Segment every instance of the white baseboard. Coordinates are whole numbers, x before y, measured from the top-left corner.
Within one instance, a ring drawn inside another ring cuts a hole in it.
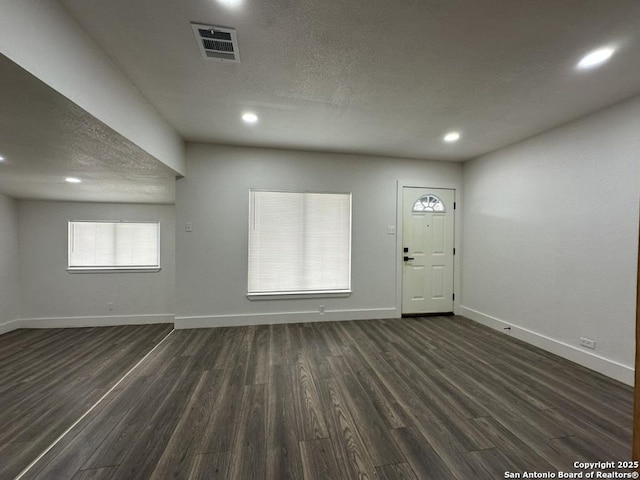
[[[124,325],[136,325],[166,323],[173,323],[175,317],[174,314],[142,314],[138,315],[93,316],[69,317],[26,318],[18,320],[19,324],[16,328],[66,328],[89,327],[115,326]]]
[[[393,308],[345,310],[328,310],[321,314],[317,311],[286,312],[276,313],[244,314],[197,316],[176,316],[174,324],[176,329],[205,328],[276,324],[356,320],[363,320],[387,318],[396,318],[400,316],[399,311],[393,306]]]
[[[20,325],[20,319],[13,319],[15,320],[8,321],[4,323],[0,324],[0,335],[15,330],[19,328],[23,328]]]
[[[631,386],[634,386],[634,369],[628,366],[584,350],[574,346],[507,322],[461,305],[459,314],[479,323],[504,333],[504,327],[510,327],[510,335],[535,346],[564,358],[609,377]]]

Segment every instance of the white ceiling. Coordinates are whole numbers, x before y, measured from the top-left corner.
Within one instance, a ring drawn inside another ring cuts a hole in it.
[[[233,144],[361,153],[443,160],[465,160],[510,144],[640,93],[640,2],[636,0],[335,0],[246,0],[232,9],[215,0],[59,0],[185,140]],[[242,63],[238,64],[204,60],[197,48],[190,21],[236,28]],[[592,72],[577,71],[575,65],[582,55],[603,44],[618,46],[618,52],[606,66]],[[261,117],[258,124],[249,128],[241,123],[240,113],[251,109]],[[442,143],[443,134],[458,129],[464,137],[455,145]]]
[[[440,160],[463,161],[508,145],[628,98],[640,94],[640,2],[636,0],[410,0],[391,2],[384,0],[246,0],[232,9],[215,0],[58,0],[69,13],[186,141],[344,152]],[[0,138],[7,161],[1,164],[0,192],[13,197],[95,201],[172,202],[174,197],[173,171],[8,60],[0,55]],[[237,30],[241,64],[203,60],[189,22],[233,27]],[[605,44],[618,48],[610,62],[595,70],[580,71],[574,66],[583,54]],[[239,116],[249,109],[261,118],[254,126],[244,125]],[[61,176],[72,174],[94,180],[78,185],[66,185]],[[463,138],[453,145],[441,141],[444,133],[459,130]]]
[[[173,203],[175,199],[175,172],[111,129],[5,57],[0,54],[0,142],[5,160],[0,165],[0,192],[15,199],[70,200],[149,203]],[[79,184],[68,184],[65,177],[80,177],[84,181]]]

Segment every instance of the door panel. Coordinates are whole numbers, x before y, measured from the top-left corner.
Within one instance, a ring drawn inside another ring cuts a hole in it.
[[[445,230],[446,228],[444,215],[440,214],[432,214],[433,216],[431,224],[432,232],[433,245],[431,254],[436,255],[441,255],[445,254],[445,250],[446,234]]]
[[[424,284],[425,276],[424,271],[424,267],[420,266],[415,266],[410,270],[409,274],[411,279],[411,283],[409,287],[411,290],[411,301],[420,301],[424,300],[425,285]]]
[[[402,314],[431,313],[449,312],[453,310],[453,278],[454,210],[455,191],[447,189],[433,189],[407,187],[403,188],[403,218],[402,222],[404,247],[409,250],[402,254],[410,258],[403,264]],[[419,199],[423,200],[414,210],[414,206]]]
[[[445,291],[445,267],[444,265],[434,265],[432,268],[432,289],[431,287],[432,295],[431,300],[439,300],[444,299]]]

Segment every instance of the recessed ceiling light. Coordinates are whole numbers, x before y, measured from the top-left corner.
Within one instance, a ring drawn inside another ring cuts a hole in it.
[[[245,123],[247,123],[252,124],[257,122],[258,121],[258,117],[255,113],[249,112],[242,114],[242,118]]]
[[[242,4],[242,0],[217,0],[219,4],[220,4],[228,8],[233,9],[238,7]]]
[[[456,132],[450,132],[446,134],[443,139],[447,142],[454,142],[460,139],[460,133]]]
[[[5,158],[4,156],[0,156],[0,162],[2,162],[6,159]]]
[[[77,178],[73,177],[69,177],[65,178],[65,181],[69,183],[81,183],[81,180]]]
[[[582,58],[577,65],[579,69],[587,69],[595,67],[602,64],[608,60],[612,56],[614,52],[614,48],[609,47],[605,47],[593,51],[589,53]]]

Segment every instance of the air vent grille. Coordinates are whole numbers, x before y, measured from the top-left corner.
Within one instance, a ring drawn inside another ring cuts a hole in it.
[[[218,61],[239,63],[240,61],[236,33],[234,29],[225,27],[197,24],[192,22],[192,28],[197,40],[200,51],[205,59],[220,60]]]
[[[223,42],[215,40],[203,39],[203,45],[206,50],[211,50],[225,52],[229,52],[234,53],[234,48],[231,42]]]
[[[232,37],[230,33],[225,31],[219,31],[215,30],[216,27],[209,27],[205,29],[200,28],[198,29],[200,36],[204,38],[215,39],[219,40],[232,41]]]

